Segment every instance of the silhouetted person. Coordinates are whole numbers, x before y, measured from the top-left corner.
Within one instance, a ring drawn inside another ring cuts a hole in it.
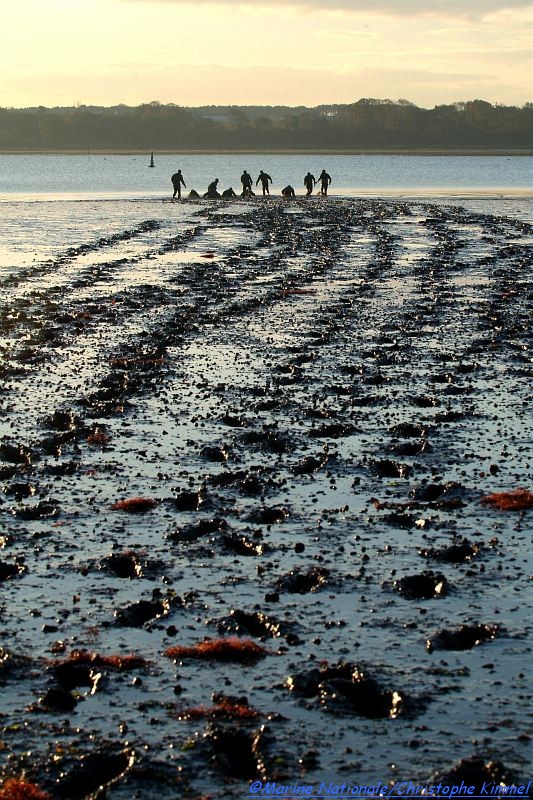
[[[253,181],[251,176],[245,169],[241,176],[241,182],[243,189],[242,193],[242,197],[249,195],[253,195],[252,187]]]
[[[323,169],[319,177],[321,183],[321,187],[320,191],[321,195],[327,196],[328,187],[332,181],[331,176]]]
[[[310,196],[316,183],[315,177],[309,172],[308,172],[303,181],[305,187],[307,191],[307,196]]]
[[[186,185],[183,178],[181,170],[178,170],[178,172],[172,175],[171,180],[174,189],[172,199],[175,199],[176,195],[178,196],[178,199],[181,199],[181,184],[186,189]]]
[[[226,199],[235,198],[237,197],[237,195],[231,186],[230,188],[223,191],[221,196]]]
[[[204,198],[208,198],[212,199],[216,198],[220,198],[221,196],[217,189],[217,184],[218,186],[219,179],[215,179],[212,183],[209,184],[207,191],[204,195]]]
[[[261,183],[263,195],[269,194],[269,190],[268,183],[272,183],[272,179],[270,175],[261,170],[256,183],[256,187],[260,180]]]
[[[191,199],[200,199],[200,195],[199,194],[196,190],[192,189],[189,194],[188,197]]]
[[[284,187],[281,192],[284,197],[295,197],[295,192],[294,188],[290,185]]]

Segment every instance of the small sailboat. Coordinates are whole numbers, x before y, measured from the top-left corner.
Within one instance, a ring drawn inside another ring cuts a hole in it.
[[[154,168],[155,167],[154,158],[154,154],[152,150],[151,153],[151,157],[149,166],[150,168]]]

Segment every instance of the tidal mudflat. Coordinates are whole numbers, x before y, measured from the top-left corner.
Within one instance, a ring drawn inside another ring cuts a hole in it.
[[[364,784],[440,777],[523,782],[530,778],[531,672],[528,559],[531,549],[531,265],[533,226],[522,220],[439,203],[314,198],[309,202],[204,203],[106,202],[32,204],[24,221],[7,213],[0,259],[0,322],[2,433],[0,444],[0,719],[1,797],[106,798],[111,800],[242,797],[252,779],[311,784],[326,780]]]

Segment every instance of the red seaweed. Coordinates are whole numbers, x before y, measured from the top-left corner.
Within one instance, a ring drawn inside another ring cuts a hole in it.
[[[192,646],[172,646],[165,651],[165,655],[170,658],[179,659],[189,658],[203,660],[235,661],[243,663],[256,661],[269,654],[268,650],[249,639],[234,636],[225,638],[209,639]]]
[[[143,513],[157,506],[157,501],[151,498],[139,497],[125,499],[117,502],[112,505],[112,510],[125,511],[129,513]]]
[[[91,445],[97,446],[106,444],[110,441],[110,436],[102,431],[97,429],[91,433],[87,436],[86,441]]]
[[[518,488],[508,492],[494,493],[481,498],[480,502],[491,506],[500,510],[524,510],[533,508],[533,493],[523,488]]]
[[[34,784],[29,782],[22,778],[7,778],[0,787],[0,800],[50,800],[50,795]]]

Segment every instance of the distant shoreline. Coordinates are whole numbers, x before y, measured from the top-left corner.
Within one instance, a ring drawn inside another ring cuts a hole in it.
[[[192,155],[266,155],[283,156],[287,155],[334,156],[451,156],[457,157],[466,156],[477,156],[528,157],[533,156],[533,149],[458,148],[417,148],[333,149],[225,149],[168,149],[154,150],[154,156],[173,155],[179,156]],[[104,155],[149,156],[150,151],[145,149],[125,148],[48,148],[44,149],[22,148],[1,148],[0,155]]]

